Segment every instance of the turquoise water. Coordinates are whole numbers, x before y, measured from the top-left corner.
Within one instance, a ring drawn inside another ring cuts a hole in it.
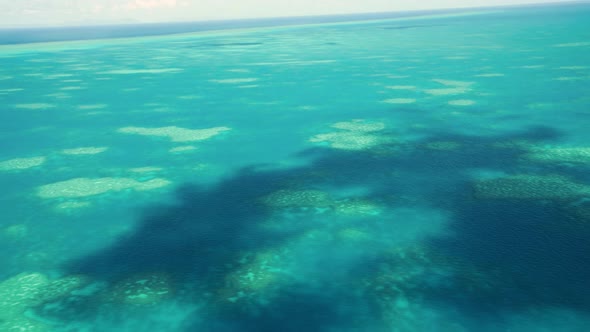
[[[586,331],[590,323],[590,175],[590,130],[590,5],[573,5],[499,10],[463,15],[272,28],[214,33],[0,47],[0,198],[0,331],[552,331]]]

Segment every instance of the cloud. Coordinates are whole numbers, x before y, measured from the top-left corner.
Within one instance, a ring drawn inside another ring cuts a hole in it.
[[[143,9],[169,8],[175,8],[178,4],[176,0],[134,0],[128,2],[124,5],[120,7],[122,7],[130,10]]]

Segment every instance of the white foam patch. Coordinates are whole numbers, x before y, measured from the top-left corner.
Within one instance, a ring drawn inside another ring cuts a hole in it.
[[[393,99],[389,99],[383,100],[384,103],[393,104],[411,104],[416,102],[416,99],[410,98],[391,98]]]
[[[233,78],[229,79],[218,79],[208,80],[213,83],[226,84],[236,84],[249,83],[253,82],[258,81],[258,78]]]
[[[99,73],[99,74],[116,75],[121,75],[142,74],[156,74],[171,73],[175,73],[183,71],[183,69],[177,68],[164,68],[160,69],[128,69],[112,70]]]
[[[521,66],[520,68],[529,69],[538,69],[546,67],[543,65],[523,65],[525,66]]]

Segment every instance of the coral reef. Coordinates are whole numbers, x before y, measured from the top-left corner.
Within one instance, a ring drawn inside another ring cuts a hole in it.
[[[384,103],[393,104],[411,104],[416,102],[416,99],[412,98],[393,98],[389,99],[383,100]]]
[[[47,276],[37,273],[30,274],[21,274],[13,277],[0,283],[0,331],[19,331],[34,332],[51,331],[50,327],[45,323],[29,317],[25,312],[46,302],[54,300],[67,295],[74,290],[79,288],[86,283],[84,278],[76,276],[65,277],[54,281],[50,280]]]
[[[33,157],[29,158],[17,158],[0,162],[0,171],[22,170],[40,166],[45,163],[47,157]]]
[[[329,195],[324,192],[316,190],[280,190],[263,198],[263,202],[269,206],[282,208],[293,207],[329,207],[333,202]]]
[[[175,142],[188,142],[206,140],[222,133],[223,132],[231,130],[231,128],[225,127],[216,127],[204,129],[189,129],[172,126],[165,127],[155,128],[131,127],[126,127],[118,129],[119,133],[143,135],[144,136],[149,136],[166,137]]]
[[[582,163],[586,164],[590,163],[590,148],[586,147],[578,147],[556,148],[550,148],[532,147],[525,157],[531,160],[541,162],[552,162],[575,163]]]
[[[109,178],[77,178],[55,183],[44,185],[37,188],[37,195],[42,198],[71,198],[91,196],[97,195],[113,191],[120,191],[128,189],[139,191],[154,190],[169,185],[170,181],[158,178],[143,182],[130,178]]]
[[[174,291],[173,285],[169,277],[160,273],[154,273],[134,276],[118,282],[112,287],[106,295],[107,301],[112,301],[118,303],[133,305],[153,305],[159,303],[173,295]]]
[[[241,306],[240,310],[247,309],[253,306],[266,305],[275,295],[279,288],[289,282],[289,274],[284,270],[285,258],[285,253],[278,250],[269,249],[261,252],[245,254],[238,262],[238,267],[226,275],[223,287],[218,292],[218,299],[223,304],[237,304]]]
[[[363,120],[355,120],[348,122],[339,122],[332,125],[333,128],[342,129],[339,131],[315,135],[309,139],[309,142],[318,143],[327,143],[331,147],[337,149],[358,151],[372,148],[389,141],[385,136],[379,135],[375,132],[385,129],[385,124],[378,122],[367,122]]]
[[[583,196],[590,195],[590,186],[574,182],[566,177],[558,175],[532,175],[522,174],[498,178],[482,180],[475,182],[474,187],[475,197],[487,199],[493,198],[498,199],[548,199],[563,200],[572,199]]]
[[[107,148],[109,147],[83,147],[79,148],[65,149],[61,151],[62,154],[71,155],[91,155],[98,154],[104,152],[109,149]]]

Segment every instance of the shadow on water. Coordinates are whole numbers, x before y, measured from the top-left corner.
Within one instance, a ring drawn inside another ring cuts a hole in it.
[[[263,197],[284,188],[341,188],[357,185],[369,186],[371,198],[387,202],[387,197],[414,196],[416,200],[450,212],[449,235],[430,238],[427,245],[441,255],[465,262],[481,270],[488,277],[481,281],[493,287],[491,292],[467,292],[461,281],[447,283],[439,287],[414,290],[422,298],[458,310],[467,317],[494,317],[502,312],[540,306],[590,308],[590,265],[586,256],[590,249],[590,228],[565,220],[562,203],[553,201],[527,200],[516,201],[475,199],[467,173],[480,168],[515,174],[530,172],[543,173],[543,166],[522,166],[523,148],[493,148],[494,144],[525,140],[532,143],[545,142],[558,138],[558,133],[548,128],[533,128],[527,132],[499,137],[471,137],[444,134],[413,144],[395,143],[385,144],[368,151],[343,151],[321,148],[306,150],[300,155],[312,161],[308,166],[276,170],[258,166],[248,168],[212,187],[206,188],[190,185],[178,188],[176,205],[150,208],[133,232],[105,250],[71,263],[66,269],[71,273],[82,274],[111,283],[141,273],[164,272],[173,276],[178,283],[198,283],[215,292],[241,253],[278,247],[307,230],[308,225],[281,230],[261,228],[259,224],[272,215],[272,209],[260,203]],[[362,289],[353,291],[355,283],[348,284],[335,282],[318,270],[319,279],[285,287],[272,301],[253,310],[225,311],[222,307],[215,309],[210,322],[189,324],[187,331],[330,331],[334,328],[343,331],[360,331],[372,321],[370,331],[388,330],[378,324],[380,314],[373,301]],[[383,247],[361,259],[351,260],[350,278],[361,279],[374,274]],[[460,146],[438,144],[438,142],[459,142]]]
[[[179,278],[204,276],[224,263],[232,261],[241,250],[258,249],[278,243],[289,234],[266,234],[257,229],[257,222],[268,216],[267,208],[259,202],[260,198],[277,190],[282,180],[287,175],[282,172],[268,172],[261,174],[245,169],[237,176],[226,180],[212,188],[201,188],[187,184],[176,191],[177,205],[150,209],[145,215],[138,228],[131,234],[106,250],[72,264],[69,268],[78,273],[88,274],[106,280],[116,280],[129,274],[159,271],[170,273]]]

